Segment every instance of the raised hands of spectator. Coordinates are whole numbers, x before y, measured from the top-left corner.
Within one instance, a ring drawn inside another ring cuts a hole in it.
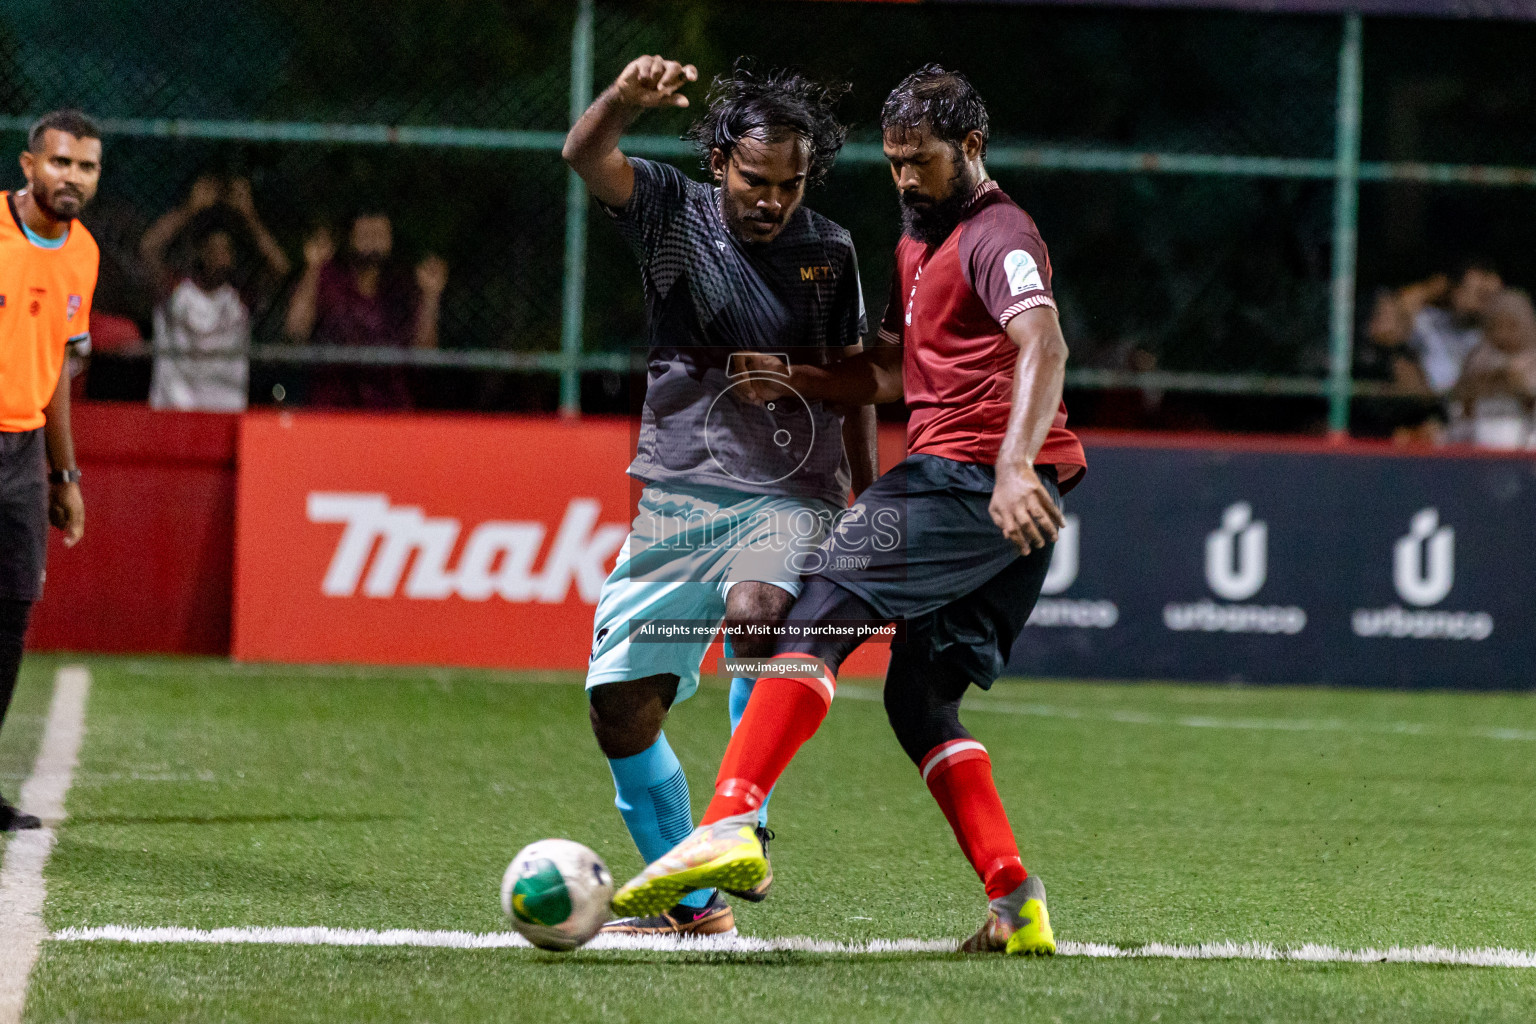
[[[217,176],[205,174],[198,177],[194,182],[188,195],[187,206],[194,213],[213,207],[225,199],[225,187]]]
[[[322,226],[310,234],[304,241],[303,254],[307,270],[315,271],[335,257],[336,246],[329,228]]]
[[[418,264],[415,270],[416,283],[424,298],[434,300],[440,297],[446,287],[449,271],[448,264],[441,258],[435,255],[429,255]]]
[[[627,65],[614,84],[614,89],[623,103],[642,108],[674,107],[685,108],[689,106],[689,99],[679,91],[687,84],[697,81],[698,75],[696,67],[654,55],[645,55],[637,58]]]
[[[252,187],[248,178],[240,177],[230,181],[224,197],[225,203],[234,210],[248,218],[256,218],[256,211]]]

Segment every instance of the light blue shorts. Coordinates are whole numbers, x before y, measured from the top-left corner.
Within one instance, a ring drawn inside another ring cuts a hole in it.
[[[599,595],[586,688],[667,673],[678,677],[677,702],[696,692],[703,658],[724,616],[729,587],[747,581],[770,583],[797,597],[801,590],[800,569],[822,541],[841,508],[823,500],[753,494],[713,487],[664,488],[653,485],[644,488],[632,528]],[[642,622],[685,622],[693,627],[663,639],[640,636]]]

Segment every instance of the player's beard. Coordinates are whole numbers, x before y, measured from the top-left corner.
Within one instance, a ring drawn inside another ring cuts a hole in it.
[[[49,191],[33,186],[31,190],[34,202],[48,217],[57,222],[70,223],[79,215],[85,204],[85,197],[71,185],[61,185],[57,188]]]
[[[950,181],[950,191],[946,197],[939,200],[904,192],[899,195],[904,233],[924,245],[938,245],[948,238],[960,221],[977,184],[976,176],[965,163],[963,156],[957,154],[954,164],[954,174]],[[913,199],[929,200],[929,206],[913,206]]]

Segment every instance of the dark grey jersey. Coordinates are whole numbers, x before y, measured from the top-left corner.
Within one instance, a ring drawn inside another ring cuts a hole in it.
[[[648,378],[636,456],[628,473],[650,483],[686,482],[754,493],[819,498],[844,505],[851,481],[841,437],[842,416],[822,404],[788,396],[763,408],[745,402],[727,359],[732,351],[751,350],[782,354],[790,361],[827,365],[863,337],[865,318],[855,253],[848,231],[802,206],[772,243],[750,244],[738,240],[724,223],[718,189],[690,179],[670,165],[632,158],[636,187],[624,210],[608,210],[640,260],[647,307]]]

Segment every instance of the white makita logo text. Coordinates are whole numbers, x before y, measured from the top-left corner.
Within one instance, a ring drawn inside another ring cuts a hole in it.
[[[489,521],[479,524],[468,535],[457,558],[450,567],[463,528],[456,518],[426,516],[420,507],[391,505],[387,494],[313,491],[307,498],[307,518],[313,523],[339,523],[345,526],[321,585],[323,595],[338,598],[357,596],[391,598],[401,592],[408,599],[443,600],[454,595],[469,601],[485,601],[496,595],[509,602],[561,603],[574,582],[581,600],[594,605],[607,574],[606,563],[622,543],[628,528],[618,524],[598,524],[601,503],[588,497],[571,499],[540,570],[534,570],[546,534],[546,524],[536,521]]]

